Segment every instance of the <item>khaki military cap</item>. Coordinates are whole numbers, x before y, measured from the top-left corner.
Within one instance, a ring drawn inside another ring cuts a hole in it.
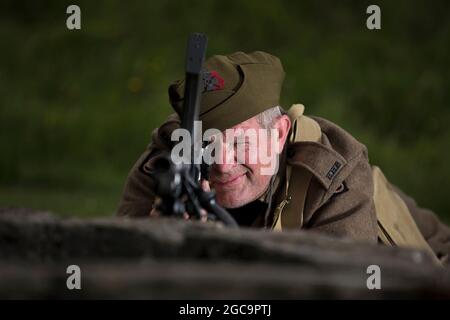
[[[261,51],[250,53],[238,52],[228,55],[216,55],[209,58],[204,65],[202,95],[201,93],[200,119],[203,125],[203,129],[216,128],[222,131],[248,119],[272,107],[279,105],[281,89],[285,74],[281,62],[277,57]],[[185,80],[177,80],[169,88],[169,99],[172,106],[180,116],[182,112]]]

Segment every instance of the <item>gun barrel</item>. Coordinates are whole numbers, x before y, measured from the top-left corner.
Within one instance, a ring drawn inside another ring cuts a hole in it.
[[[201,140],[201,133],[196,131],[194,123],[199,119],[200,102],[201,100],[202,78],[202,67],[205,59],[207,43],[207,38],[205,34],[195,33],[190,35],[187,46],[186,57],[186,71],[185,84],[184,99],[181,123],[181,128],[185,129],[189,132],[191,139],[191,162],[190,174],[195,179],[197,179],[200,173],[200,167],[193,164],[196,163],[195,159],[198,155],[194,147],[199,138]]]

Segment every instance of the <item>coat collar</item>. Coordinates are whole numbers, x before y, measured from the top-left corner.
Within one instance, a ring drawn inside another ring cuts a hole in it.
[[[310,171],[313,175],[321,184],[325,189],[329,189],[333,181],[340,171],[347,165],[347,161],[341,155],[326,144],[315,142],[304,141],[291,143],[287,146],[287,163],[296,166],[301,166]]]

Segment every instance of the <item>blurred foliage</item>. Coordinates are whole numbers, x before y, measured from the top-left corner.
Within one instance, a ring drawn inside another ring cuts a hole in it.
[[[382,11],[382,30],[370,31],[365,26],[369,1],[263,1],[257,0],[199,1],[118,1],[50,1],[2,0],[0,4],[0,151],[0,204],[28,206],[58,211],[62,214],[109,215],[113,213],[128,171],[149,141],[151,131],[171,112],[167,99],[167,87],[170,82],[183,76],[185,43],[189,32],[204,31],[209,37],[208,55],[257,50],[267,51],[281,57],[287,74],[282,100],[284,106],[297,102],[305,103],[308,113],[326,117],[343,127],[368,146],[371,162],[382,167],[389,179],[415,198],[420,205],[431,208],[449,222],[450,204],[447,193],[450,176],[449,84],[450,76],[450,1],[376,1]],[[82,12],[82,30],[69,32],[66,27],[66,7],[78,3]]]

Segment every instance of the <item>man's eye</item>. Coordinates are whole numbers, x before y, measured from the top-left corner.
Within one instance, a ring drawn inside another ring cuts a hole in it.
[[[237,137],[235,141],[236,143],[241,144],[247,143],[247,144],[249,143],[249,139],[246,137]]]

